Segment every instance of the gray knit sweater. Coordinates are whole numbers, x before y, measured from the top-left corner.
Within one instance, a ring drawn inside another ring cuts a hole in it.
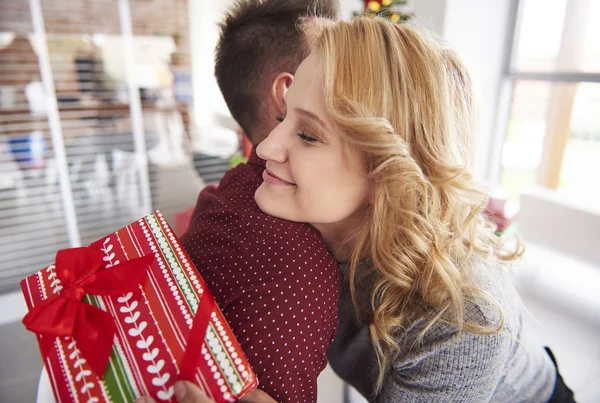
[[[366,323],[369,315],[365,313],[358,324],[346,281],[342,289],[339,306],[339,327],[336,339],[329,349],[328,356],[331,366],[340,377],[353,386],[370,401],[381,402],[512,402],[547,402],[552,394],[556,377],[553,364],[541,345],[530,338],[523,325],[523,307],[508,274],[499,268],[482,264],[478,276],[478,284],[496,299],[502,307],[505,315],[505,324],[501,333],[493,335],[474,335],[466,332],[458,333],[454,326],[438,322],[426,333],[422,342],[415,344],[415,339],[425,324],[422,320],[411,324],[400,337],[399,344],[404,347],[400,358],[386,374],[382,390],[377,396],[373,396],[373,387],[377,369],[375,354],[370,341]],[[466,319],[482,325],[497,324],[498,311],[485,303],[466,305],[465,313]]]

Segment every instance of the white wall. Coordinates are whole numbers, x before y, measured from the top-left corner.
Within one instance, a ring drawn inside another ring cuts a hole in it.
[[[445,9],[443,33],[445,39],[458,51],[471,74],[480,109],[480,129],[477,143],[476,170],[478,176],[482,178],[487,167],[489,149],[496,124],[496,114],[502,74],[503,65],[507,56],[506,52],[511,4],[514,0],[496,0],[492,1],[470,0],[437,0],[441,3],[445,3]],[[420,4],[420,0],[415,1]]]
[[[222,0],[217,2],[209,1],[189,0],[190,36],[190,50],[192,66],[194,109],[194,120],[197,126],[201,127],[211,125],[213,121],[213,113],[220,113],[229,114],[228,110],[214,77],[214,51],[219,35],[217,23],[221,21],[226,10],[233,4],[235,0]]]
[[[447,3],[449,3],[453,0],[409,0],[408,5],[414,14],[414,20],[419,25],[435,33],[440,36],[444,36],[445,26],[445,18]]]
[[[504,59],[508,56],[506,51],[511,5],[515,0],[496,0],[492,1],[470,0],[413,0],[409,3],[415,15],[415,20],[418,24],[439,34],[459,53],[471,75],[479,107],[479,120],[480,126],[477,142],[475,170],[479,179],[484,179],[487,167],[490,146],[496,125],[496,116]]]
[[[362,0],[340,0],[340,16],[342,19],[349,20],[353,17],[353,12],[361,10],[363,4]]]

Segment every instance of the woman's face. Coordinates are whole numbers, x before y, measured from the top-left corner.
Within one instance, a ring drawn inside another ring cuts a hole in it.
[[[263,173],[264,182],[256,191],[255,198],[258,205],[263,212],[280,218],[298,222],[308,222],[321,231],[328,229],[350,229],[351,223],[360,222],[369,198],[369,184],[366,174],[366,163],[362,153],[350,147],[343,147],[340,131],[325,111],[321,57],[314,52],[298,68],[294,81],[284,97],[286,108],[285,116],[277,117],[282,121],[257,148],[258,156],[266,161],[266,169]]]

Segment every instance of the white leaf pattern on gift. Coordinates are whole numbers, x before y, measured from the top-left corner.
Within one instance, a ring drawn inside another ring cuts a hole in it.
[[[88,399],[87,399],[86,403],[95,403],[100,402],[98,398],[91,395],[90,391],[95,385],[93,381],[88,380],[88,377],[92,376],[92,372],[88,369],[86,369],[82,366],[87,362],[81,355],[80,351],[76,346],[76,342],[70,337],[66,337],[65,340],[68,343],[67,348],[70,352],[68,358],[74,362],[72,366],[80,372],[76,373],[74,380],[78,383],[82,383],[80,390],[80,394],[86,394]],[[46,270],[49,273],[48,278],[51,282],[50,286],[52,289],[53,294],[59,294],[63,288],[62,284],[55,271],[56,267],[54,264],[49,266]]]
[[[139,321],[140,312],[135,310],[138,306],[138,301],[130,301],[134,294],[130,292],[116,299],[122,305],[119,309],[121,313],[125,313],[129,315],[124,321],[132,327],[128,331],[129,336],[139,338],[135,345],[140,349],[147,351],[143,353],[142,358],[150,364],[146,368],[148,373],[153,375],[152,380],[153,385],[164,388],[157,393],[157,397],[161,400],[170,400],[174,393],[174,387],[165,388],[165,385],[171,377],[169,373],[161,373],[165,363],[163,359],[155,360],[159,353],[159,349],[155,347],[151,351],[150,348],[154,340],[153,336],[144,337],[143,333],[147,326],[147,321]]]
[[[87,394],[88,399],[86,403],[97,403],[100,399],[91,395],[89,391],[95,386],[94,382],[88,379],[88,377],[92,376],[92,372],[88,369],[84,369],[83,366],[87,361],[81,356],[80,350],[77,348],[75,340],[67,336],[66,340],[68,343],[67,348],[70,352],[68,358],[75,361],[73,367],[79,370],[74,379],[76,383],[81,383],[80,389],[80,393]]]
[[[54,294],[58,294],[63,288],[61,281],[57,276],[56,272],[55,271],[56,266],[53,264],[46,269],[47,272],[49,272],[48,279],[52,281],[51,282],[50,287],[52,287],[52,291]]]
[[[146,241],[151,248],[167,283],[173,293],[173,297],[178,301],[178,306],[185,318],[187,323],[190,328],[193,322],[192,315],[198,310],[199,298],[190,287],[196,287],[197,292],[200,296],[203,291],[199,285],[199,281],[194,274],[181,251],[175,238],[161,214],[157,212],[156,214],[151,214],[138,221],[146,237]],[[156,348],[144,354],[143,359],[154,364],[148,366],[147,370],[151,372],[158,369],[153,361],[159,352]],[[168,400],[173,396],[174,390],[172,386],[165,394],[161,390],[156,395],[162,400]],[[145,341],[140,339],[137,344],[139,348],[143,348]],[[152,382],[156,385],[160,384],[161,379],[157,377]],[[168,240],[169,238],[177,251],[173,250]],[[190,277],[186,278],[184,270],[187,270]],[[184,303],[182,296],[187,300],[188,304]],[[176,258],[179,251],[180,261]],[[180,264],[185,264],[186,269]],[[162,250],[164,257],[160,254]],[[162,224],[158,223],[159,218]],[[151,344],[151,339],[147,344]]]
[[[121,262],[118,260],[112,261],[115,257],[115,252],[111,253],[113,246],[110,242],[110,238],[106,238],[103,243],[103,248],[100,249],[106,254],[103,258],[103,262],[107,262],[106,268],[108,268],[119,264]]]
[[[144,353],[143,355],[143,359],[146,361],[153,361],[157,356],[159,352],[158,348],[154,348],[151,352]]]
[[[135,312],[133,316],[125,318],[125,322],[129,324],[132,323],[134,323],[139,318],[140,314],[139,312]]]
[[[141,349],[148,349],[152,343],[154,339],[152,335],[150,335],[145,341],[143,338],[136,343],[137,347]]]

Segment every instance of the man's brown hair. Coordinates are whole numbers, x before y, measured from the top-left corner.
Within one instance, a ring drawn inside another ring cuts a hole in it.
[[[254,134],[260,128],[263,117],[263,99],[265,92],[277,73],[286,72],[294,74],[301,61],[307,56],[308,48],[304,42],[304,38],[297,24],[300,17],[315,16],[337,20],[339,12],[338,0],[240,0],[233,7],[220,25],[221,35],[216,49],[215,66],[215,76],[226,103],[232,115],[250,139],[255,140],[260,136]]]

